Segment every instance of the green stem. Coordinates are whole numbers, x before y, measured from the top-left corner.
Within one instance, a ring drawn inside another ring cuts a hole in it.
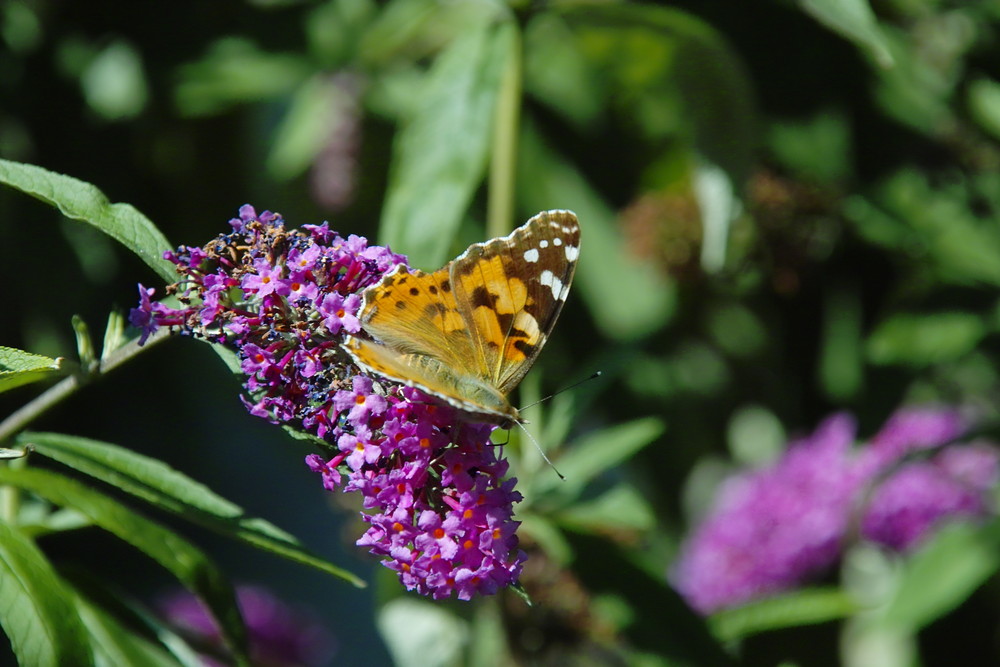
[[[496,106],[492,156],[490,168],[487,210],[487,232],[489,237],[504,236],[513,228],[514,217],[517,145],[522,97],[522,71],[523,59],[521,38],[519,28],[512,22],[508,28],[512,42],[507,62],[503,72]]]
[[[170,334],[170,329],[162,328],[149,337],[143,347],[139,346],[136,338],[110,354],[98,364],[95,369],[89,371],[84,369],[65,378],[10,415],[0,423],[0,443],[7,441],[46,411],[94,380],[126,362],[147,348],[166,339]]]

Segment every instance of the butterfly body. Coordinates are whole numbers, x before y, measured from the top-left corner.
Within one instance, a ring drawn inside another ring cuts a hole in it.
[[[364,293],[359,315],[364,335],[349,336],[344,345],[358,366],[367,371],[415,387],[468,413],[473,419],[507,426],[524,420],[506,398],[532,366],[557,319],[571,284],[579,252],[579,224],[573,212],[558,210],[539,213],[508,236],[470,246],[462,255],[431,274],[400,265]]]

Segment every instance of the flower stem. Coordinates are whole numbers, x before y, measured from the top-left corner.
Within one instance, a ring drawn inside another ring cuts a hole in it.
[[[116,350],[100,361],[94,368],[89,370],[84,368],[66,377],[0,422],[0,444],[8,440],[49,409],[94,380],[126,362],[146,348],[164,340],[170,335],[170,329],[162,328],[150,336],[141,348],[138,344],[138,339],[134,339]]]
[[[511,43],[507,62],[503,72],[496,106],[492,156],[490,168],[487,213],[487,231],[489,237],[505,236],[512,229],[514,218],[517,142],[522,98],[522,44],[519,28],[512,23],[504,28],[508,32]]]

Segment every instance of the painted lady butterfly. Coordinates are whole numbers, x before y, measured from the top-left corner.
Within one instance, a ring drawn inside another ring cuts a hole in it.
[[[580,231],[576,215],[570,211],[556,210],[539,213],[508,236],[472,245],[463,254],[431,274],[400,265],[364,293],[359,316],[366,337],[349,336],[344,344],[359,368],[417,388],[475,416],[476,420],[499,424],[505,428],[524,421],[506,398],[532,366],[555,323],[569,291],[579,253]]]

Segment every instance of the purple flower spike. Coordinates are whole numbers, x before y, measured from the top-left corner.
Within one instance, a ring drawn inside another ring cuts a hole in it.
[[[812,435],[792,443],[782,458],[768,467],[735,475],[721,486],[710,514],[685,543],[669,578],[695,609],[706,614],[790,589],[829,569],[840,559],[852,527],[860,519],[862,537],[900,551],[916,545],[946,519],[982,517],[988,512],[988,492],[1000,479],[1000,451],[985,442],[969,446],[949,446],[929,461],[906,463],[904,458],[918,451],[947,444],[960,436],[968,426],[957,411],[938,408],[910,408],[896,413],[866,447],[852,448],[856,430],[852,418],[842,414],[827,418]]]
[[[525,556],[518,546],[512,505],[522,499],[489,437],[495,426],[464,423],[461,416],[417,390],[380,379],[378,387],[358,370],[341,346],[343,335],[362,331],[358,316],[362,291],[406,259],[359,236],[342,237],[324,224],[306,226],[303,231],[287,231],[280,216],[245,205],[230,223],[234,231],[200,248],[182,247],[167,256],[184,278],[169,288],[186,307],[173,311],[151,300],[152,291],[140,286],[140,303],[130,318],[146,337],[159,326],[176,326],[190,334],[236,348],[245,378],[242,400],[251,414],[310,433],[329,445],[325,455],[310,454],[305,464],[320,475],[325,489],[361,493],[367,532],[357,541],[395,571],[406,588],[431,597],[467,599],[492,593],[517,581]]]

